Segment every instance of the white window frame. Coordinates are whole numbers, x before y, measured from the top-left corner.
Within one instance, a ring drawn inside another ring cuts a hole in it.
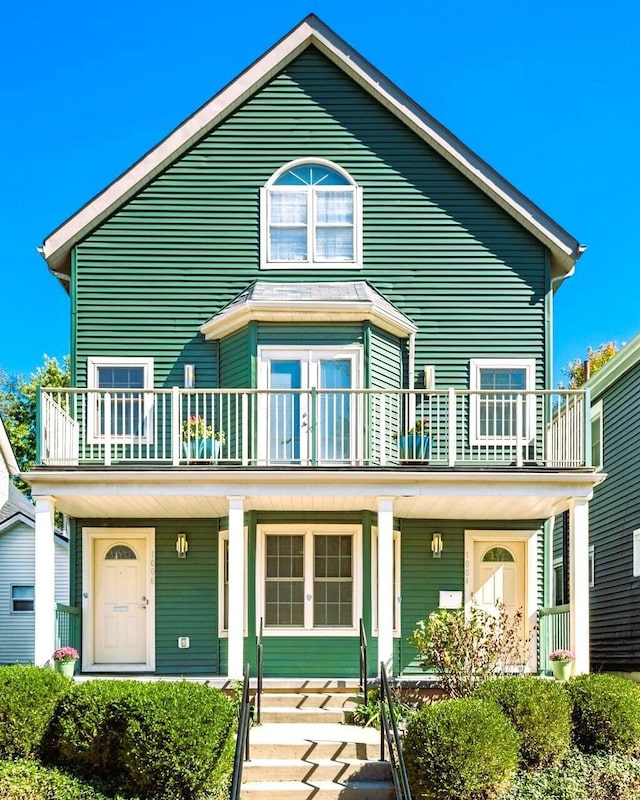
[[[593,440],[591,454],[593,463],[592,466],[595,470],[600,471],[603,469],[603,436],[604,432],[603,415],[603,402],[601,400],[591,405],[590,420],[591,429],[593,428],[593,424],[597,421],[600,433],[598,450],[596,459],[593,458]]]
[[[225,574],[225,543],[229,543],[229,531],[226,529],[219,532],[218,541],[218,596],[219,600],[218,607],[218,634],[220,638],[228,638],[228,628],[224,626],[225,608],[224,580]],[[245,636],[248,634],[248,561],[245,557],[244,570],[245,574],[244,579],[244,610],[243,631]],[[245,553],[248,553],[248,528],[244,527]],[[232,617],[230,608],[228,618]]]
[[[526,394],[525,399],[523,413],[525,425],[524,439],[514,436],[481,436],[480,431],[480,395],[476,393],[481,391],[481,371],[489,369],[525,369],[526,383],[525,392],[533,392],[535,388],[536,359],[514,359],[510,358],[494,359],[475,358],[470,360],[470,382],[471,400],[469,406],[469,433],[470,443],[476,445],[513,445],[531,441],[536,435],[536,410],[535,395]],[[496,393],[507,394],[516,392],[506,390],[502,393],[496,389]]]
[[[143,367],[144,387],[139,392],[144,393],[143,402],[143,415],[144,435],[119,435],[113,432],[110,437],[111,442],[122,444],[140,443],[145,444],[153,444],[154,436],[153,414],[154,406],[154,397],[152,391],[154,387],[154,359],[149,357],[87,357],[87,389],[99,389],[99,369],[105,367]],[[101,396],[105,390],[101,390],[100,394],[88,392],[87,411],[87,443],[96,444],[104,443],[105,435],[98,433],[99,427],[97,416]],[[138,391],[136,390],[126,390],[122,391]]]
[[[270,525],[258,525],[256,548],[256,630],[259,630],[260,618],[265,619],[266,535],[305,535],[304,550],[304,570],[305,624],[300,627],[277,627],[264,625],[263,632],[264,637],[275,636],[295,637],[302,636],[337,637],[342,636],[349,637],[359,635],[359,621],[362,615],[362,527],[357,525],[328,525],[296,524]],[[330,535],[352,535],[352,627],[313,627],[313,534],[325,536]]]
[[[560,581],[563,582],[564,578],[564,566],[562,557],[558,557],[553,560],[552,585],[552,606],[561,605],[556,603],[556,597],[558,588],[563,588],[558,586],[558,583],[556,574],[556,570],[560,569]]]
[[[393,582],[394,594],[393,633],[394,637],[399,637],[401,632],[401,538],[400,531],[394,529],[393,534],[394,568]],[[378,528],[373,526],[371,530],[371,591],[372,625],[372,636],[377,637],[379,632],[378,625]]]
[[[593,588],[595,584],[595,549],[594,545],[590,545],[589,548],[588,564],[589,574],[589,588]]]
[[[633,530],[633,577],[640,577],[640,528]]]
[[[20,583],[10,584],[10,591],[9,595],[10,601],[10,613],[22,615],[25,614],[34,614],[35,610],[35,586],[32,584]],[[24,600],[28,598],[15,598],[13,594],[15,588],[31,588],[33,597],[29,598],[33,604],[32,609],[16,609],[14,605],[16,600]]]
[[[303,158],[289,162],[274,173],[265,186],[260,189],[260,236],[261,250],[260,269],[269,270],[294,270],[300,267],[309,266],[325,269],[362,269],[362,189],[343,168],[331,161],[320,158]],[[349,186],[307,186],[306,190],[308,195],[307,208],[307,259],[299,261],[279,261],[270,259],[270,191],[298,191],[305,190],[305,186],[274,186],[275,182],[287,171],[306,164],[316,164],[335,171],[348,180]],[[353,193],[354,202],[353,215],[353,259],[349,261],[336,261],[315,259],[315,205],[313,201],[314,192],[337,189]]]

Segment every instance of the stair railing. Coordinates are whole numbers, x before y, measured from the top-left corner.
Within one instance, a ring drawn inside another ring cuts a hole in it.
[[[411,793],[402,748],[402,743],[399,735],[394,704],[384,663],[380,663],[380,711],[381,733],[381,761],[385,761],[385,743],[388,751],[396,800],[412,800]]]
[[[359,636],[360,640],[359,647],[359,689],[363,696],[365,705],[368,705],[368,678],[367,639],[362,617],[359,622]]]
[[[255,722],[260,725],[261,720],[261,701],[263,690],[263,617],[260,618],[259,633],[257,640],[257,679],[256,694],[254,702],[256,711]]]
[[[238,726],[235,747],[232,781],[230,800],[240,800],[240,789],[242,781],[243,763],[250,760],[249,728],[250,718],[249,685],[249,663],[245,667],[241,702],[238,717]]]

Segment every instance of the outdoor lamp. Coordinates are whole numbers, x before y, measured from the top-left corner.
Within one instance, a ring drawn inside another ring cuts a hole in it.
[[[432,535],[431,549],[434,558],[440,558],[443,551],[443,539],[442,534],[438,532],[434,532]]]
[[[186,558],[188,550],[188,542],[186,533],[180,532],[182,533],[178,533],[176,544],[176,550],[179,558]]]
[[[195,387],[195,364],[184,364],[184,388],[191,389]]]

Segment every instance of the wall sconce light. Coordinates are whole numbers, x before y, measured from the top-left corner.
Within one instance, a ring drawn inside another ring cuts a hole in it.
[[[195,364],[184,364],[184,388],[191,389],[195,387]]]
[[[176,544],[176,550],[179,558],[186,558],[187,553],[189,547],[186,533],[178,533]]]
[[[442,534],[438,532],[434,532],[432,535],[431,549],[434,558],[440,558],[443,551],[443,539]]]

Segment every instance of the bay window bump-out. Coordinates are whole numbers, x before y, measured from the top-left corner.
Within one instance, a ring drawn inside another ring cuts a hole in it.
[[[349,174],[337,164],[323,159],[292,161],[274,173],[261,192],[261,268],[288,269],[301,265],[336,268],[353,268],[359,266],[361,245],[361,215],[362,193]]]

